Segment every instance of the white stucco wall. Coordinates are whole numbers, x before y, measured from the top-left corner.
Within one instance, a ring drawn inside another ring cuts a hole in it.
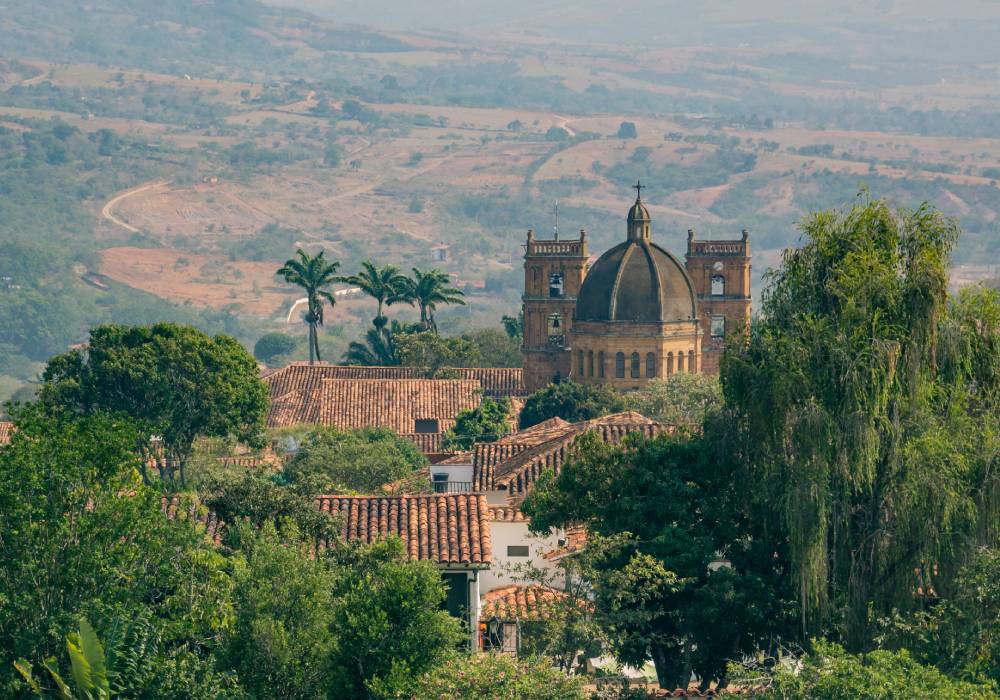
[[[508,565],[523,565],[530,562],[532,566],[552,574],[549,581],[534,581],[538,583],[546,583],[557,588],[563,588],[564,584],[559,575],[558,568],[555,563],[544,558],[542,554],[557,548],[559,539],[563,536],[561,532],[556,532],[544,537],[539,537],[528,532],[528,522],[511,522],[490,521],[492,562],[489,570],[480,573],[480,594],[484,594],[495,588],[515,584],[533,583],[523,579],[523,573],[507,571]],[[527,545],[529,549],[529,557],[508,557],[508,549],[509,545]]]
[[[439,464],[430,466],[430,471],[432,478],[436,474],[447,474],[449,482],[472,482],[473,475],[472,464]]]

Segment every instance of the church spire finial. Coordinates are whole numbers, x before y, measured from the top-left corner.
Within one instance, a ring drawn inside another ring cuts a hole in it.
[[[637,184],[631,187],[637,190],[637,201],[641,201],[641,191],[645,186],[641,185],[641,180],[637,180]]]

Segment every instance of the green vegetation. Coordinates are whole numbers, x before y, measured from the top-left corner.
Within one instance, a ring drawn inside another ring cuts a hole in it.
[[[697,429],[703,425],[709,414],[720,409],[722,402],[721,388],[718,378],[712,375],[679,373],[672,375],[665,380],[653,380],[643,390],[631,392],[624,397],[628,408],[664,424]]]
[[[435,269],[425,272],[413,267],[413,277],[409,284],[408,296],[416,303],[420,311],[420,323],[426,329],[437,333],[437,326],[434,316],[438,304],[464,305],[463,292],[455,288],[449,286],[450,278],[448,274]]]
[[[286,282],[300,288],[306,293],[307,311],[303,318],[309,329],[309,362],[321,361],[317,329],[324,323],[324,301],[332,307],[336,304],[335,296],[325,288],[339,279],[336,274],[340,262],[326,262],[323,250],[311,256],[300,248],[297,252],[298,258],[289,259],[276,273],[284,278]]]
[[[179,477],[180,485],[184,486],[186,465],[197,437],[232,437],[252,446],[260,446],[267,407],[267,390],[259,378],[255,360],[231,336],[210,337],[194,328],[161,323],[149,327],[99,326],[92,329],[86,350],[74,350],[52,358],[45,369],[39,402],[53,412],[68,410],[81,414],[118,414],[127,416],[145,436],[146,458],[155,459],[164,480],[172,484]],[[148,478],[144,461],[140,467],[144,480]]]
[[[626,403],[621,394],[610,388],[598,385],[590,385],[567,381],[556,384],[551,384],[537,391],[527,399],[520,415],[520,428],[524,429],[554,417],[558,417],[570,422],[584,421],[625,410]]]
[[[296,348],[298,344],[295,338],[281,332],[270,332],[258,339],[253,348],[253,356],[268,366],[275,366],[283,363]]]
[[[444,697],[453,697],[471,700],[584,700],[585,695],[580,678],[567,676],[547,663],[530,657],[523,659],[504,654],[486,653],[462,657],[440,665],[417,680],[412,696],[418,700],[437,700]]]
[[[445,433],[444,444],[445,449],[460,450],[469,450],[478,442],[493,442],[511,432],[511,400],[506,397],[495,399],[485,396],[477,408],[459,412],[452,427]]]
[[[312,431],[302,438],[298,450],[282,472],[281,479],[296,491],[309,495],[344,493],[372,494],[378,492],[392,482],[406,481],[411,490],[419,490],[420,480],[418,472],[428,466],[428,462],[412,442],[387,429],[370,428],[348,431],[325,429]]]

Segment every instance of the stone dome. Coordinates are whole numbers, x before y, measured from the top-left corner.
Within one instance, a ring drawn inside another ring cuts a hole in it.
[[[696,297],[692,283],[683,266],[674,256],[649,240],[649,213],[638,197],[628,215],[628,239],[604,253],[588,271],[578,294],[573,320],[583,321],[679,322],[697,319]]]

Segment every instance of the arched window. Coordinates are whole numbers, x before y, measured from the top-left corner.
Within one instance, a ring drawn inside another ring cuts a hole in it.
[[[587,373],[589,377],[594,377],[594,354],[592,350],[587,352]]]
[[[667,354],[666,365],[666,375],[671,376],[674,372],[674,355],[672,351]]]
[[[688,372],[694,374],[696,371],[695,353],[692,349],[688,354]]]
[[[605,360],[603,351],[599,351],[598,356],[598,376],[601,378],[605,377]]]
[[[580,377],[584,376],[584,351],[579,349],[578,354],[577,370]]]
[[[640,356],[638,352],[632,352],[630,360],[631,378],[638,378],[641,376],[640,369],[641,371],[640,362]]]
[[[685,370],[685,354],[681,350],[677,356],[677,365],[676,369],[677,373],[683,373]]]
[[[615,374],[616,378],[625,378],[625,354],[622,352],[617,352],[616,357]]]
[[[646,354],[646,378],[652,378],[656,377],[656,357],[654,353],[650,352]]]
[[[549,288],[549,296],[553,298],[559,298],[563,296],[563,277],[562,273],[556,272],[551,274],[550,273]]]
[[[711,279],[711,294],[714,296],[725,296],[725,277],[722,275],[713,275]]]

